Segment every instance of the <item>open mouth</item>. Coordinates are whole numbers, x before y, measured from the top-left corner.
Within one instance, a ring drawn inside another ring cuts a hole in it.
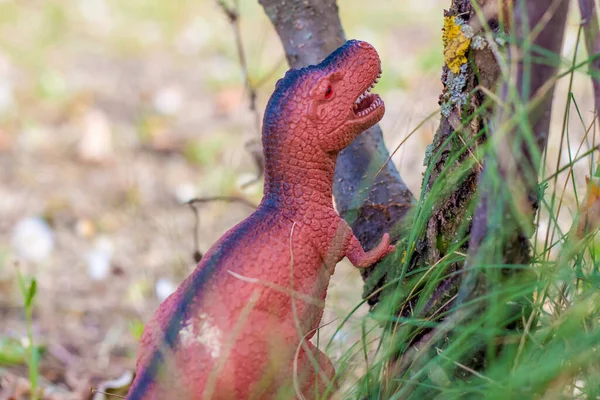
[[[376,94],[371,94],[370,91],[374,88],[378,81],[381,76],[381,70],[380,72],[371,84],[355,101],[353,108],[354,114],[358,117],[363,117],[373,112],[379,107],[383,105],[383,102],[380,97]]]

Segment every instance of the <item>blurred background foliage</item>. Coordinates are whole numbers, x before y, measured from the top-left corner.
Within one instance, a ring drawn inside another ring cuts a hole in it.
[[[0,351],[13,356],[9,369],[12,374],[25,376],[14,358],[16,344],[28,337],[15,260],[24,275],[37,279],[37,290],[32,326],[34,340],[46,349],[40,367],[45,380],[82,389],[133,368],[136,345],[144,323],[159,304],[193,268],[193,215],[183,203],[195,196],[236,195],[258,203],[262,190],[261,182],[242,188],[257,172],[245,143],[259,138],[246,95],[232,29],[216,2],[205,0],[160,1],[156,0],[0,0],[0,341]],[[376,90],[386,101],[386,115],[382,124],[389,149],[394,149],[427,115],[436,110],[441,87],[440,74],[443,62],[441,38],[443,11],[450,0],[364,1],[340,0],[340,13],[347,37],[370,41],[381,54],[384,72]],[[258,109],[261,114],[275,83],[287,68],[280,42],[258,2],[248,0],[240,1],[241,33],[246,54],[249,81],[258,88]],[[438,121],[429,120],[402,146],[393,159],[412,192],[419,193],[425,148],[430,143]],[[324,323],[345,316],[360,299],[363,284],[356,271],[342,262],[333,278]],[[199,248],[205,251],[219,236],[252,211],[242,205],[213,203],[201,206]],[[566,182],[565,211],[558,222],[568,230],[577,206],[573,189],[584,192],[589,163],[575,164],[576,178]],[[366,313],[364,306],[335,338],[339,348],[332,347],[332,357],[338,357],[362,336],[360,316]],[[588,75],[578,69],[572,91],[588,125],[593,107]],[[572,141],[563,156],[565,165],[573,158],[586,129],[575,114],[567,124]],[[555,166],[563,116],[556,111],[548,151],[548,166]],[[570,19],[562,56],[573,58],[579,17],[576,9]],[[555,108],[565,108],[567,82],[559,81]],[[587,59],[583,45],[577,58]],[[325,337],[336,329],[324,328]]]

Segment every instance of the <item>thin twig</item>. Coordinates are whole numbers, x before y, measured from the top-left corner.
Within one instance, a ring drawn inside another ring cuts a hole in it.
[[[241,34],[239,20],[240,22],[239,4],[236,0],[234,6],[228,6],[224,0],[218,0],[217,3],[227,18],[233,30],[238,58],[244,81],[245,88],[249,102],[249,109],[254,115],[255,128],[257,133],[260,132],[260,117],[256,106],[257,92],[255,87],[250,80],[247,60],[244,46]]]
[[[185,203],[188,205],[193,205],[198,203],[202,204],[203,203],[216,202],[214,201],[234,202],[243,204],[251,208],[256,209],[257,205],[246,199],[241,197],[233,196],[212,196],[206,197],[194,198]]]
[[[119,395],[106,392],[98,390],[92,387],[89,391],[93,394],[99,393],[97,394],[103,394],[110,397],[115,397],[123,399],[127,398],[124,396]]]
[[[245,48],[242,38],[240,27],[239,1],[235,1],[234,5],[230,6],[226,4],[224,0],[217,0],[217,4],[228,20],[232,28],[234,35],[239,64],[241,69],[244,82],[245,93],[248,99],[249,109],[253,116],[255,136],[260,138],[261,126],[261,116],[257,106],[257,100],[258,96],[257,89],[265,83],[279,68],[284,60],[280,59],[269,71],[269,72],[255,83],[250,77]],[[242,185],[243,189],[258,182],[264,176],[264,161],[260,144],[256,139],[248,142],[245,147],[252,157],[257,169],[257,176],[250,181]]]
[[[184,204],[188,205],[194,214],[195,221],[193,234],[194,240],[194,245],[195,249],[193,254],[193,258],[196,263],[200,262],[203,256],[199,248],[199,231],[200,223],[198,210],[195,204],[201,204],[218,201],[233,202],[240,203],[256,210],[257,206],[251,202],[243,198],[234,196],[213,196],[209,197],[193,198]]]

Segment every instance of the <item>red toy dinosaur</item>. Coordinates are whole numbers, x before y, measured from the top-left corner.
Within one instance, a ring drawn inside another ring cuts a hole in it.
[[[138,354],[137,373],[127,399],[259,399],[292,398],[301,392],[305,398],[327,398],[335,387],[333,366],[328,357],[309,342],[321,320],[328,283],[337,262],[346,256],[356,267],[367,267],[394,250],[387,233],[375,249],[365,252],[347,224],[332,207],[332,185],[337,155],[363,131],[378,122],[384,116],[384,104],[378,95],[370,93],[381,74],[380,60],[375,49],[366,42],[350,40],[317,65],[290,71],[278,82],[265,112],[262,137],[265,159],[264,197],[257,211],[228,232],[210,249],[194,271],[160,307],[145,329]]]

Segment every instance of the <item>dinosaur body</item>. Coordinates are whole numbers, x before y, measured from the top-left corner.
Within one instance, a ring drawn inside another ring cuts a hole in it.
[[[263,201],[254,213],[223,236],[207,253],[194,271],[160,307],[145,329],[138,354],[137,371],[128,399],[288,399],[301,392],[308,399],[327,397],[335,386],[333,365],[327,357],[309,342],[321,319],[328,283],[337,262],[346,256],[356,267],[367,267],[393,250],[386,233],[376,249],[365,252],[345,221],[338,216],[332,205],[332,184],[337,154],[361,132],[380,120],[384,112],[383,101],[369,92],[381,73],[379,58],[373,47],[364,42],[349,41],[318,65],[290,71],[277,84],[266,110],[263,126],[263,146],[265,154],[265,185]]]

